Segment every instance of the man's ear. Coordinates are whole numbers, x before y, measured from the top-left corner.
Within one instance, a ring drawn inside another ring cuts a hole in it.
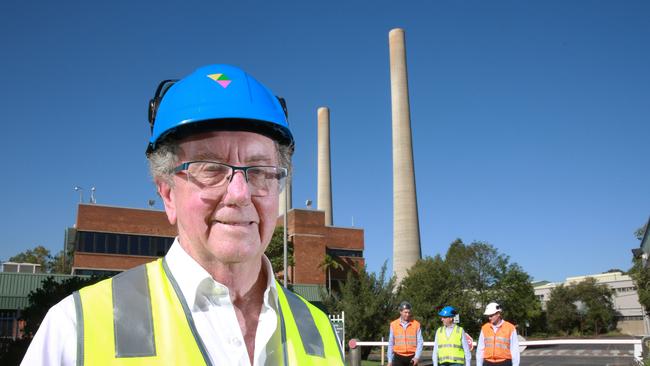
[[[158,193],[162,199],[164,204],[165,210],[169,221],[171,225],[176,225],[176,221],[177,217],[176,215],[175,198],[170,183],[163,179],[158,178],[155,181],[157,188]]]

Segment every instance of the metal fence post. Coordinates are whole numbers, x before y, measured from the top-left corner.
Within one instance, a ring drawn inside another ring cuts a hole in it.
[[[350,366],[361,366],[361,347],[357,347],[357,344],[355,344],[359,341],[356,339],[351,339],[349,342],[350,353],[349,351],[350,358]]]
[[[641,351],[642,360],[645,360],[650,359],[650,336],[644,336],[641,341],[642,353]],[[635,356],[637,356],[636,353],[635,351]]]

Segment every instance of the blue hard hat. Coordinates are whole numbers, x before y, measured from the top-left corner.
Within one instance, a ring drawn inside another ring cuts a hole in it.
[[[454,307],[450,306],[445,306],[438,314],[439,316],[444,317],[453,317],[458,313],[456,309]]]
[[[147,155],[155,150],[160,142],[172,135],[179,138],[189,135],[213,130],[237,130],[255,132],[265,135],[282,144],[293,148],[294,140],[288,125],[286,106],[283,99],[277,97],[265,86],[241,69],[230,65],[218,64],[201,67],[181,80],[165,80],[159,86],[149,106],[149,118],[152,134],[147,150]]]

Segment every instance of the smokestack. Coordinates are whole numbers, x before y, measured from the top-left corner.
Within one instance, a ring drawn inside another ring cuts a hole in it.
[[[333,222],[332,203],[331,169],[330,142],[330,112],[328,107],[320,107],[317,112],[318,118],[318,185],[317,209],[325,212],[325,226],[332,226]]]
[[[393,271],[399,284],[406,275],[408,271],[421,257],[421,252],[417,204],[410,121],[410,112],[404,29],[396,28],[389,32],[390,67],[391,85],[392,123],[393,171]]]

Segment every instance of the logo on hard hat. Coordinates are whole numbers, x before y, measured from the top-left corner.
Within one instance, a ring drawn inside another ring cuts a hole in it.
[[[224,88],[227,88],[231,81],[225,74],[217,73],[215,74],[210,74],[206,76],[208,77],[216,82]]]

